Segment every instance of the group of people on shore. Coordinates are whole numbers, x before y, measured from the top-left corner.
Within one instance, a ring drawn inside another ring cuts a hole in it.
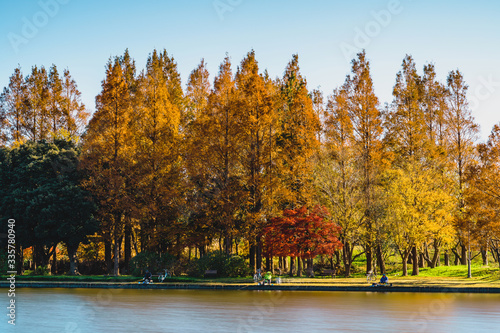
[[[260,268],[255,273],[254,277],[254,281],[258,283],[260,285],[264,285],[266,284],[271,285],[272,279],[272,273],[268,271],[268,272],[265,273],[263,277],[262,277]],[[154,282],[153,281],[151,272],[148,270],[146,270],[145,274],[142,281],[139,282],[146,284]],[[389,283],[388,278],[386,274],[383,274],[378,284],[374,283],[373,286],[378,285],[376,286],[385,285],[389,285]]]

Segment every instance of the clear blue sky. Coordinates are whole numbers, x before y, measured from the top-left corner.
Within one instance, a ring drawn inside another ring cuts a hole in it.
[[[365,48],[371,63],[376,92],[382,102],[390,102],[395,78],[405,54],[413,55],[420,70],[428,62],[435,63],[440,81],[445,82],[449,70],[461,69],[470,88],[470,97],[477,122],[481,125],[483,139],[487,137],[493,124],[500,122],[500,67],[498,62],[500,51],[500,2],[495,0],[458,1],[404,0],[311,1],[277,0],[197,0],[191,1],[129,0],[20,0],[12,1],[0,0],[0,88],[6,86],[15,67],[20,64],[26,75],[34,64],[49,67],[53,62],[59,69],[68,68],[77,82],[87,108],[94,111],[94,98],[99,92],[105,64],[110,56],[120,55],[128,47],[139,68],[144,66],[147,56],[155,48],[164,49],[176,58],[184,85],[190,72],[204,57],[213,78],[226,52],[231,56],[235,69],[248,50],[255,49],[261,69],[267,68],[272,77],[281,76],[293,53],[298,53],[301,67],[311,89],[319,86],[326,96],[343,82],[350,69],[351,51]]]

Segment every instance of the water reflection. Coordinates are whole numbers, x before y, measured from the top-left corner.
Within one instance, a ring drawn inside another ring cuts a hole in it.
[[[338,292],[215,291],[174,290],[72,289],[22,289],[17,290],[17,320],[15,330],[4,319],[0,324],[0,332],[50,332],[73,333],[96,332],[334,332],[496,332],[500,326],[500,295],[462,294],[373,293]],[[7,298],[2,295],[0,304],[6,304]]]

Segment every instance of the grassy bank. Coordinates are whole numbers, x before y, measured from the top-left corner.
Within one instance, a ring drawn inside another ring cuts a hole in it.
[[[458,287],[500,287],[500,272],[498,267],[488,266],[472,265],[472,278],[467,278],[467,266],[443,266],[435,268],[421,268],[419,276],[402,276],[400,271],[392,272],[388,274],[390,280],[394,285],[401,286]],[[61,275],[55,276],[47,275],[43,276],[29,275],[16,276],[16,281],[63,282],[96,282],[119,283],[135,283],[141,279],[133,276],[75,276]],[[358,273],[349,278],[339,277],[332,278],[330,277],[289,277],[285,275],[282,276],[282,283],[286,285],[303,284],[313,285],[346,286],[365,286],[373,283],[367,280],[364,274]],[[252,277],[238,278],[196,278],[183,276],[166,279],[164,283],[191,283],[202,284],[206,283],[215,284],[250,284],[254,283]],[[377,276],[374,281],[378,281],[381,276]],[[7,276],[2,276],[2,280],[6,280]]]

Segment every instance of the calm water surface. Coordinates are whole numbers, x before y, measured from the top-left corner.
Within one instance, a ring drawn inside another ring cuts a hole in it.
[[[59,333],[110,332],[334,332],[500,332],[500,295],[462,294],[373,293],[358,292],[250,291],[139,290],[55,289],[24,289],[17,289],[16,306],[16,327],[8,326],[5,314],[0,324],[0,332]],[[0,297],[1,304],[8,305],[8,296],[4,293]]]

